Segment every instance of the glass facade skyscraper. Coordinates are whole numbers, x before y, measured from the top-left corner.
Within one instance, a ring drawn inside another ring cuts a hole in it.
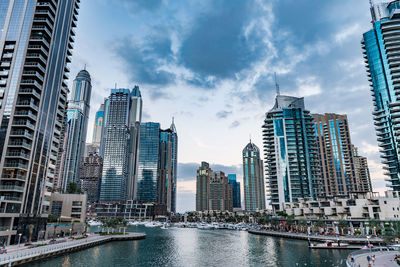
[[[263,163],[261,159],[259,148],[255,144],[250,141],[243,150],[242,157],[243,155],[243,175],[244,193],[245,211],[257,211],[266,209],[265,198],[264,178]]]
[[[98,111],[96,112],[95,117],[93,132],[92,140],[92,144],[96,146],[100,147],[102,132],[104,120],[104,104],[101,104],[101,105]]]
[[[57,158],[62,138],[62,128],[66,107],[66,100],[68,89],[66,82],[69,70],[67,65],[71,60],[71,52],[73,44],[80,0],[49,1],[43,0],[1,0],[0,5],[0,124],[0,228],[9,230],[1,232],[0,239],[6,243],[15,242],[17,232],[25,236],[28,231],[27,224],[34,224],[33,239],[35,241],[43,226],[41,218],[46,217],[49,211],[49,198],[53,185]]]
[[[277,95],[275,101],[274,107],[266,113],[266,117],[263,127],[263,138],[268,190],[271,205],[276,210],[283,210],[283,202],[296,202],[299,198],[310,197],[315,198],[318,194],[320,183],[320,177],[318,153],[315,136],[313,119],[309,111],[305,110],[304,99],[290,96]]]
[[[237,182],[236,178],[236,174],[228,174],[228,181],[230,185],[231,183],[232,189],[232,194],[233,208],[241,208],[241,197],[240,186],[240,182]]]
[[[67,120],[65,125],[64,144],[61,159],[60,175],[61,179],[61,188],[63,192],[66,192],[70,183],[76,183],[79,187],[79,177],[80,165],[84,155],[88,122],[89,116],[91,92],[92,88],[90,74],[85,70],[81,70],[77,75],[74,81],[72,90],[69,96],[67,114]]]
[[[140,140],[139,157],[138,166],[137,195],[137,199],[144,202],[151,202],[158,203],[158,191],[159,163],[160,139],[160,124],[152,122],[141,123],[140,134]]]
[[[168,212],[176,212],[176,197],[177,175],[177,158],[178,138],[174,122],[172,122],[171,127],[165,130],[160,129],[160,123],[148,122],[141,125],[140,138],[139,159],[138,164],[137,199],[144,202],[153,202],[164,206]]]
[[[367,72],[373,98],[374,108],[373,114],[378,143],[380,149],[382,161],[389,186],[396,191],[400,191],[400,156],[399,151],[400,129],[400,103],[399,99],[400,89],[400,60],[399,56],[400,50],[398,38],[400,38],[400,1],[389,1],[391,2],[375,4],[371,7],[372,23],[372,29],[364,33],[362,41],[363,54],[366,64]]]
[[[141,95],[137,85],[132,91],[128,89],[111,89],[111,95],[105,100],[105,111],[102,141],[101,145],[103,154],[103,169],[100,190],[99,200],[102,202],[124,202],[132,198],[135,191],[135,181],[136,168],[135,161],[136,163],[137,150],[135,150],[140,125],[142,105]]]

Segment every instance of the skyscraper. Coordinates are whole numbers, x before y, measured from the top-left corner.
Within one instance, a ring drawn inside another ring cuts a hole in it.
[[[67,65],[71,60],[71,51],[73,47],[74,37],[79,5],[80,0],[49,1],[17,0],[19,1],[2,0],[0,4],[0,74],[0,122],[0,167],[1,171],[0,182],[0,207],[6,212],[0,214],[0,225],[3,229],[8,228],[0,238],[7,243],[15,243],[17,232],[28,236],[27,224],[34,224],[33,240],[36,240],[45,222],[42,218],[49,212],[49,200],[50,192],[53,186],[58,151],[61,140],[61,132],[65,113],[68,88],[66,82],[69,70]]]
[[[111,89],[111,95],[105,100],[105,114],[101,147],[103,152],[103,167],[99,200],[103,202],[124,202],[132,197],[131,196],[136,189],[132,188],[135,184],[134,180],[137,166],[135,165],[137,153],[135,150],[135,143],[138,137],[138,124],[140,126],[142,102],[139,89],[136,85],[133,90],[125,89]]]
[[[233,206],[232,193],[232,186],[229,184],[228,179],[222,171],[215,171],[210,178],[208,200],[208,210],[219,211],[233,211],[232,204]]]
[[[319,150],[319,163],[321,170],[322,183],[320,189],[320,195],[331,196],[346,195],[352,192],[359,192],[364,191],[364,188],[360,187],[360,182],[356,174],[355,163],[355,159],[353,155],[353,146],[351,142],[350,133],[347,116],[337,114],[328,113],[324,114],[313,114],[315,134],[317,139],[317,146]]]
[[[149,122],[142,123],[140,133],[140,140],[138,168],[137,193],[137,199],[144,202],[152,202],[164,206],[168,212],[176,212],[176,194],[177,172],[177,157],[178,139],[175,125],[173,121],[169,129],[164,130],[160,129],[160,123]]]
[[[196,186],[196,211],[206,211],[210,210],[221,211],[232,211],[233,202],[232,195],[232,185],[228,183],[228,179],[223,172],[219,171],[215,172],[210,168],[208,162],[202,162],[201,165],[197,171]]]
[[[64,138],[65,142],[63,147],[62,164],[60,171],[62,179],[62,191],[66,192],[70,183],[75,183],[79,185],[80,177],[79,173],[81,161],[84,155],[87,131],[87,127],[89,116],[91,92],[92,88],[90,74],[85,70],[81,70],[77,75],[74,81],[72,90],[69,96],[67,114],[67,120],[65,126],[65,133]]]
[[[400,72],[400,59],[398,55],[400,51],[397,40],[400,36],[398,29],[400,26],[400,1],[389,1],[391,2],[375,4],[371,6],[372,24],[372,29],[364,33],[362,41],[363,54],[365,61],[373,99],[374,109],[373,114],[378,143],[380,149],[382,161],[389,186],[396,191],[400,191],[400,156],[399,151],[400,127],[400,121],[397,119],[400,114],[400,102],[398,97],[400,90],[399,76]]]
[[[318,194],[318,188],[320,184],[319,162],[314,131],[313,119],[309,111],[305,110],[304,99],[295,97],[279,95],[276,96],[274,107],[266,113],[266,117],[263,127],[263,133],[265,160],[267,175],[267,181],[271,205],[276,210],[282,210],[284,202],[296,202],[298,198],[311,197],[315,198]]]
[[[93,131],[92,144],[95,145],[100,146],[102,133],[104,117],[104,104],[101,104],[99,109],[96,113],[95,118]]]
[[[362,156],[358,155],[358,150],[356,147],[352,146],[353,155],[354,161],[355,171],[358,188],[358,191],[365,192],[372,192],[372,190],[371,179],[368,165],[367,158]]]
[[[99,182],[101,181],[103,162],[102,158],[96,154],[90,154],[90,155],[82,159],[82,163],[80,167],[80,184],[81,190],[87,194],[87,200],[90,204],[98,201]]]
[[[241,197],[240,186],[240,182],[237,182],[236,179],[236,174],[228,174],[228,181],[230,185],[231,183],[232,189],[232,194],[233,208],[241,208]]]
[[[243,155],[243,173],[244,191],[245,211],[252,211],[265,210],[266,206],[265,201],[264,174],[263,167],[263,161],[261,160],[259,148],[255,144],[250,141],[243,150],[242,157]]]
[[[201,165],[197,171],[196,182],[196,211],[203,211],[208,210],[208,200],[209,188],[210,178],[213,174],[213,172],[209,166],[210,165],[206,162],[202,162]]]

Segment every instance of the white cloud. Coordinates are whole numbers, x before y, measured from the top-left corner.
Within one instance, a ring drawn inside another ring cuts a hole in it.
[[[361,30],[361,26],[357,23],[348,26],[337,33],[335,34],[334,38],[337,43],[341,44],[345,41],[350,39],[349,38],[353,35],[359,35]]]
[[[317,95],[321,94],[322,90],[320,84],[317,80],[317,78],[313,76],[308,76],[310,77],[298,78],[297,77],[296,82],[298,90],[297,90],[296,94],[299,96],[305,97],[310,96]]]

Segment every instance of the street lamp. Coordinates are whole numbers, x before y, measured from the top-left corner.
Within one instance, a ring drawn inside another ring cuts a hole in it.
[[[70,238],[72,238],[72,228],[68,229],[70,230]]]
[[[22,233],[17,234],[19,235],[18,247],[20,247],[20,242],[22,234]]]
[[[371,255],[371,249],[370,240],[371,236],[368,235],[367,237],[369,250],[370,252],[370,257]]]

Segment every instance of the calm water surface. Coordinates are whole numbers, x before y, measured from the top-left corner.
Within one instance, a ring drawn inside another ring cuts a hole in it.
[[[108,266],[223,266],[323,266],[345,266],[345,259],[350,251],[343,250],[310,250],[306,241],[291,240],[264,236],[251,235],[243,231],[217,230],[205,230],[178,228],[173,228],[165,230],[158,228],[148,228],[141,226],[130,227],[130,231],[145,232],[147,236],[146,240],[112,242],[88,249],[43,261],[29,264],[31,266],[51,267],[60,266],[64,267],[87,266],[103,267]]]

